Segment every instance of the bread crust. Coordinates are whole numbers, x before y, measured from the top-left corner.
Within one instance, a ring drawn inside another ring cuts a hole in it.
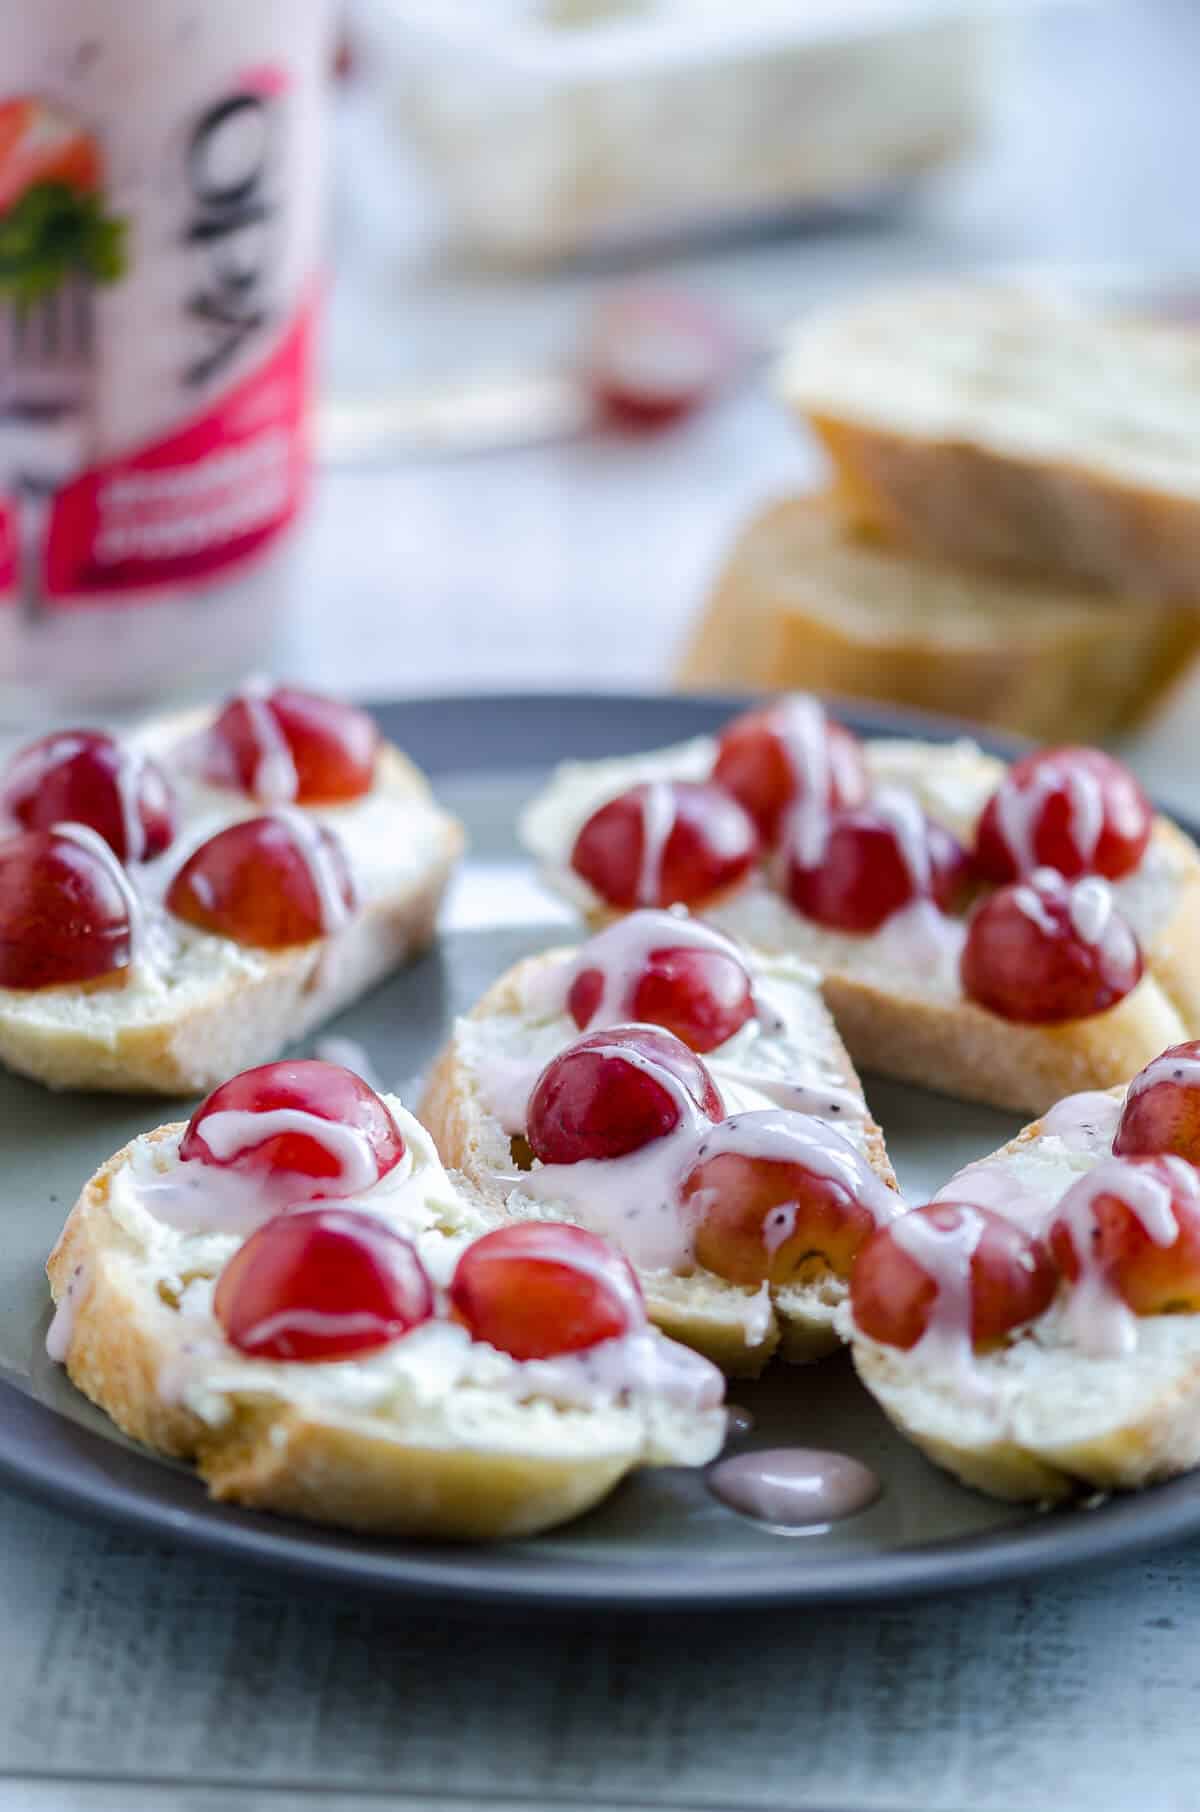
[[[46,1266],[56,1303],[75,1285],[74,1317],[65,1365],[74,1384],[132,1438],[166,1455],[194,1462],[214,1497],[275,1513],[382,1535],[476,1541],[530,1536],[576,1516],[600,1501],[641,1458],[642,1432],[633,1415],[608,1428],[595,1453],[539,1452],[516,1441],[486,1449],[409,1438],[381,1417],[322,1415],[276,1400],[241,1405],[228,1421],[214,1427],[165,1394],[160,1383],[179,1342],[173,1310],[134,1279],[136,1249],[108,1208],[113,1181],[133,1149],[129,1145],[108,1161],[86,1185]],[[148,1135],[156,1143],[179,1133],[176,1123]]]
[[[805,1362],[828,1356],[843,1343],[832,1322],[839,1291],[823,1302],[814,1293],[776,1293],[760,1339],[748,1340],[744,1316],[757,1291],[732,1285],[705,1272],[706,1283],[728,1302],[728,1313],[720,1313],[715,1302],[683,1277],[663,1281],[650,1274],[640,1275],[649,1316],[662,1332],[703,1354],[730,1376],[758,1376],[776,1351],[793,1362]],[[480,1099],[455,1030],[432,1067],[418,1111],[448,1166],[494,1214],[504,1215],[507,1192],[496,1175],[512,1167],[509,1139]],[[519,1011],[530,981],[553,958],[543,955],[524,959],[498,978],[466,1017],[476,1022]],[[879,1126],[868,1116],[866,1132],[867,1161],[886,1184],[896,1189],[896,1181]],[[842,1067],[851,1087],[858,1088],[853,1066],[837,1031],[829,1027],[828,1056]]]
[[[1193,609],[1145,600],[1124,603],[1060,583],[1029,582],[1023,595],[1013,581],[953,573],[940,564],[853,532],[832,493],[785,498],[753,516],[738,537],[678,668],[680,684],[784,691],[797,685],[833,696],[862,697],[1006,727],[1040,741],[1092,741],[1127,730],[1158,706],[1200,653],[1200,615]]]
[[[892,535],[904,545],[947,560],[1096,584],[1122,597],[1200,602],[1200,502],[1126,481],[1086,464],[1028,456],[1019,459],[981,441],[922,438],[813,407],[806,414],[836,468],[838,503],[852,520]]]
[[[112,1027],[81,1025],[38,1016],[38,996],[0,995],[0,1063],[53,1089],[81,1089],[179,1096],[206,1090],[238,1071],[269,1060],[383,980],[394,968],[420,954],[433,940],[439,903],[466,842],[460,825],[442,816],[437,854],[418,878],[371,902],[332,938],[262,954],[261,972],[254,976],[224,975],[215,979],[203,998],[181,1011],[165,1004],[158,1015]],[[425,805],[432,801],[425,779],[397,750],[387,750],[389,783],[401,804],[406,795]]]
[[[1193,1341],[1172,1366],[1170,1376],[1140,1401],[1136,1418],[1082,1438],[1069,1434],[1070,1415],[1065,1413],[1063,1438],[1040,1438],[1034,1446],[1007,1432],[971,1442],[948,1435],[936,1401],[922,1400],[923,1419],[913,1416],[912,1363],[906,1354],[857,1335],[851,1341],[856,1372],[897,1428],[934,1462],[970,1486],[1003,1500],[1055,1503],[1091,1492],[1137,1489],[1169,1479],[1200,1464],[1200,1317],[1172,1318],[1197,1324]],[[984,1163],[1001,1158],[1042,1137],[1043,1125],[1039,1119],[1026,1128]],[[1114,1101],[1124,1099],[1124,1085],[1108,1090]],[[1075,1363],[1085,1368],[1089,1361],[1081,1355]],[[1126,1363],[1137,1364],[1136,1353]]]

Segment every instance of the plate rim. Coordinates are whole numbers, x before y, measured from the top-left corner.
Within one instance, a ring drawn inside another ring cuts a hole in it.
[[[835,1554],[820,1569],[787,1575],[770,1556],[730,1565],[706,1565],[703,1555],[633,1571],[547,1553],[516,1558],[513,1544],[471,1548],[382,1541],[213,1502],[195,1474],[77,1422],[0,1376],[0,1481],[27,1497],[199,1551],[321,1582],[471,1608],[612,1612],[752,1610],[768,1606],[864,1603],[913,1598],[1006,1583],[1131,1555],[1200,1531],[1200,1473],[1189,1474],[1146,1492],[1030,1518],[1010,1528],[865,1555]],[[750,701],[746,694],[616,691],[608,692],[545,691],[431,695],[371,702],[368,707],[435,779],[494,765],[519,773],[523,764],[488,751],[484,729],[498,745],[511,745],[513,724],[521,727],[520,741],[534,747],[547,724],[565,721],[571,732],[549,755],[545,743],[529,765],[542,766],[590,747],[615,713],[640,740],[700,733]],[[1028,744],[968,723],[839,699],[831,701],[836,713],[864,734],[950,740],[965,734],[1008,757]],[[674,718],[674,729],[639,731],[641,719]],[[471,714],[473,733],[465,746],[459,721],[461,713]],[[1192,836],[1198,827],[1171,813]]]

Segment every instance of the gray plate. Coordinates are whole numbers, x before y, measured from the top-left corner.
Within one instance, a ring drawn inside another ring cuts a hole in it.
[[[895,1435],[842,1359],[803,1371],[781,1368],[733,1393],[757,1418],[749,1445],[808,1444],[847,1450],[878,1470],[886,1487],[876,1506],[838,1525],[784,1537],[718,1506],[698,1473],[663,1471],[635,1476],[593,1513],[549,1537],[480,1550],[377,1542],[210,1503],[191,1472],[134,1448],[46,1360],[41,1346],[49,1311],[42,1262],[83,1179],[126,1139],[175,1111],[138,1099],[52,1096],[31,1084],[0,1075],[4,1165],[4,1252],[0,1280],[0,1476],[64,1505],[238,1558],[389,1593],[511,1605],[704,1608],[894,1597],[1020,1577],[1153,1545],[1200,1529],[1200,1482],[1189,1479],[1095,1508],[1045,1514],[999,1505],[956,1486]],[[540,697],[423,701],[380,709],[384,728],[433,774],[446,803],[463,814],[472,835],[472,858],[451,902],[451,929],[439,950],[341,1017],[334,1030],[363,1043],[385,1082],[408,1085],[433,1055],[454,1012],[465,1008],[513,959],[570,934],[566,914],[533,884],[512,839],[514,813],[552,759],[636,751],[709,729],[730,713],[730,701],[649,697]],[[1011,1135],[1015,1120],[878,1081],[869,1089],[903,1184],[914,1197]],[[848,709],[840,714],[870,733],[896,733],[910,721]]]

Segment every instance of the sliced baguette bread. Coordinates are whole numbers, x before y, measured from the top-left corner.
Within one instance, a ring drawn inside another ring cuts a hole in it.
[[[1178,827],[1159,817],[1140,868],[1113,886],[1114,897],[1141,941],[1147,971],[1137,986],[1111,1009],[1092,1018],[1047,1026],[1005,1020],[964,998],[958,971],[958,948],[951,940],[923,954],[897,917],[868,935],[833,932],[802,916],[759,873],[736,886],[704,908],[704,919],[757,951],[791,954],[819,969],[823,994],[853,1062],[862,1069],[1016,1112],[1040,1112],[1060,1096],[1125,1080],[1167,1045],[1200,1033],[1200,853]],[[658,778],[705,779],[711,773],[716,743],[703,737],[667,750],[602,762],[564,764],[522,816],[522,837],[548,878],[595,923],[609,915],[601,899],[567,866],[577,831],[597,807],[639,781]],[[969,844],[982,809],[1006,768],[968,740],[944,744],[875,739],[864,746],[871,780],[908,791],[929,816]]]
[[[187,854],[223,826],[265,810],[241,794],[178,782],[184,814],[179,835],[163,855],[139,870],[133,883],[143,903],[144,932],[134,961],[114,983],[0,991],[0,1062],[51,1087],[181,1095],[205,1089],[238,1070],[269,1059],[347,1005],[432,941],[439,903],[464,842],[460,826],[438,807],[423,776],[399,750],[383,747],[372,792],[355,802],[306,812],[341,838],[361,905],[332,935],[279,950],[259,949],[195,929],[168,914],[161,904],[167,883]],[[151,725],[139,740],[157,755],[195,729],[196,719],[188,716]]]
[[[1200,651],[1200,613],[1186,607],[1142,599],[1118,600],[1079,586],[966,571],[917,555],[853,528],[827,495],[788,497],[756,514],[741,532],[679,665],[679,680],[684,686],[780,690],[802,686],[833,695],[864,697],[996,725],[1043,740],[1092,742],[1126,730],[1160,704]]]
[[[889,291],[807,317],[794,330],[778,376],[782,397],[818,434],[835,465],[840,500],[850,515],[936,556],[1067,580],[1092,581],[1124,597],[1161,597],[1200,603],[1200,341],[1175,328],[1112,320],[1012,286],[963,284]]]
[[[214,1280],[241,1242],[232,1232],[182,1231],[152,1210],[153,1192],[179,1175],[180,1124],[162,1126],[116,1153],[87,1183],[47,1264],[57,1312],[47,1343],[77,1386],[130,1436],[167,1455],[195,1461],[213,1496],[270,1511],[382,1534],[476,1540],[513,1538],[545,1529],[589,1509],[638,1464],[703,1464],[721,1448],[725,1424],[718,1374],[649,1333],[625,1337],[653,1343],[642,1387],[620,1389],[561,1360],[521,1365],[440,1316],[383,1348],[342,1362],[284,1362],[247,1358],[227,1343],[212,1308]],[[463,1247],[489,1227],[490,1218],[451,1187],[425,1129],[389,1097],[412,1161],[397,1187],[387,1178],[349,1205],[380,1217],[414,1241],[431,1279],[444,1286]],[[670,1371],[675,1391],[655,1381]]]
[[[544,1064],[581,1035],[565,1008],[566,985],[580,952],[564,948],[525,960],[503,975],[455,1028],[428,1080],[420,1111],[449,1167],[492,1214],[582,1221],[621,1245],[637,1269],[651,1318],[663,1332],[704,1354],[732,1375],[758,1375],[777,1348],[785,1358],[801,1361],[822,1357],[839,1346],[833,1318],[846,1293],[846,1283],[826,1268],[801,1284],[755,1288],[733,1284],[689,1259],[669,1262],[645,1227],[660,1209],[641,1174],[631,1171],[620,1198],[624,1218],[597,1220],[584,1209],[531,1188],[540,1165],[521,1175],[530,1158],[512,1143],[523,1127],[523,1104]],[[764,1109],[802,1093],[807,1111],[823,1114],[892,1190],[896,1183],[879,1128],[865,1106],[860,1083],[819,995],[813,973],[789,957],[767,961],[742,952],[782,1024],[771,1032],[752,1022],[704,1058],[730,1114]]]
[[[967,1483],[998,1498],[1050,1502],[1087,1492],[1132,1489],[1171,1477],[1200,1463],[1200,1315],[1185,1313],[1138,1317],[1135,1351],[1103,1357],[1082,1350],[1072,1337],[1061,1296],[1048,1312],[1001,1350],[973,1356],[965,1372],[869,1339],[845,1316],[857,1373],[896,1426],[934,1461]],[[1059,1110],[1028,1127],[999,1152],[962,1172],[937,1192],[945,1201],[973,1201],[1011,1215],[1033,1231],[1044,1226],[1067,1188],[1108,1156],[1125,1091],[1119,1087],[1082,1101],[1084,1116],[1069,1112],[1065,1125]]]

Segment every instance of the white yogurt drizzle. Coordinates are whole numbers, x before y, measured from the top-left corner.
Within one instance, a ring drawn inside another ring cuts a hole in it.
[[[532,1200],[564,1205],[577,1213],[582,1224],[608,1238],[641,1269],[684,1271],[692,1260],[691,1235],[678,1197],[681,1183],[695,1161],[697,1145],[712,1125],[685,1086],[672,1072],[635,1049],[617,1045],[595,1047],[599,1055],[622,1059],[647,1074],[670,1095],[678,1110],[677,1124],[669,1133],[622,1157],[581,1160],[572,1164],[540,1164],[528,1173],[506,1179]]]
[[[826,713],[818,700],[807,694],[794,694],[779,703],[770,723],[784,753],[793,778],[795,795],[787,814],[783,846],[791,850],[801,868],[814,868],[821,860],[827,844],[830,826],[830,791],[836,784],[845,793],[847,775],[838,775],[831,764],[831,752]],[[842,752],[839,748],[834,755],[834,762]]]
[[[118,744],[115,783],[121,815],[127,862],[142,862],[146,852],[146,836],[141,807],[141,792],[147,765],[146,756],[140,751]]]
[[[75,1264],[63,1295],[57,1303],[45,1337],[45,1348],[48,1358],[57,1363],[65,1363],[69,1352],[82,1299],[87,1294],[90,1283],[90,1270],[84,1262]]]
[[[381,1179],[368,1140],[361,1131],[295,1108],[262,1111],[224,1110],[206,1116],[199,1128],[214,1157],[224,1161],[212,1165],[199,1158],[182,1158],[165,1169],[147,1167],[136,1179],[137,1192],[149,1214],[182,1233],[230,1233],[245,1237],[281,1210],[311,1200],[314,1181],[283,1170],[241,1170],[227,1161],[280,1133],[297,1132],[318,1142],[338,1163],[340,1174],[323,1185],[338,1192],[319,1199],[352,1206],[351,1198],[382,1187],[390,1194],[412,1179],[413,1155],[407,1146],[398,1164]]]
[[[1053,1182],[1043,1191],[1019,1180],[1012,1167],[1000,1159],[985,1159],[965,1167],[935,1192],[932,1201],[957,1205],[965,1204],[993,1211],[1031,1234],[1040,1235],[1052,1214],[1061,1193],[1061,1186]]]
[[[1104,1091],[1085,1091],[1064,1098],[1055,1104],[1041,1120],[1041,1134],[1060,1138],[1068,1150],[1097,1155],[1110,1152],[1123,1107],[1123,1102]],[[1128,1092],[1130,1096],[1138,1090],[1140,1078],[1136,1078]],[[1200,1063],[1196,1063],[1196,1080],[1200,1082]],[[1163,1059],[1148,1067],[1153,1070]]]
[[[1119,1296],[1095,1260],[1095,1236],[1099,1228],[1094,1207],[1101,1195],[1114,1194],[1132,1211],[1149,1239],[1163,1248],[1173,1245],[1180,1232],[1173,1208],[1173,1196],[1200,1203],[1200,1173],[1184,1160],[1170,1154],[1159,1160],[1167,1168],[1168,1180],[1117,1158],[1106,1159],[1070,1188],[1059,1203],[1056,1218],[1068,1227],[1080,1265],[1080,1277],[1068,1288],[1063,1320],[1064,1332],[1085,1352],[1094,1356],[1117,1356],[1131,1353],[1137,1346],[1137,1316]]]
[[[1025,783],[1015,782],[1010,774],[1000,785],[995,796],[998,828],[1020,874],[1030,874],[1040,866],[1035,846],[1037,825],[1047,801],[1054,793],[1065,792],[1068,800],[1070,835],[1085,869],[1093,864],[1104,826],[1105,812],[1104,794],[1095,774],[1086,767],[1070,762],[1060,764],[1052,762],[1041,765]]]
[[[1185,1086],[1200,1086],[1200,1057],[1190,1057],[1167,1052],[1154,1060],[1135,1076],[1128,1089],[1127,1098],[1131,1100],[1158,1084],[1166,1082],[1180,1083]]]
[[[585,1030],[590,1031],[631,1023],[634,987],[653,951],[680,948],[717,951],[734,957],[748,974],[760,1036],[781,1036],[787,1022],[736,945],[730,938],[690,918],[682,908],[665,911],[639,910],[614,923],[582,946],[568,962],[538,970],[526,984],[524,1005],[536,1017],[563,1012],[573,982],[581,974],[595,969],[602,977],[602,994]],[[724,1062],[718,1050],[707,1057],[719,1077],[752,1088],[780,1106],[821,1117],[860,1121],[866,1119],[866,1104],[854,1091],[824,1082],[810,1084],[772,1076],[753,1067]],[[480,1088],[490,1112],[510,1135],[524,1132],[527,1102],[543,1065],[492,1053],[480,1067]]]
[[[602,993],[586,1029],[591,1030],[631,1022],[635,987],[655,951],[680,948],[714,952],[732,957],[747,974],[756,1016],[765,1029],[778,1035],[784,1028],[782,1016],[762,990],[745,955],[728,936],[691,918],[683,908],[668,910],[638,910],[618,920],[582,945],[570,962],[539,974],[528,996],[534,1010],[553,1013],[564,1009],[571,986],[580,974],[595,969],[602,977]]]
[[[900,1196],[880,1179],[859,1151],[825,1121],[807,1115],[766,1108],[734,1115],[713,1126],[703,1137],[694,1155],[698,1164],[728,1153],[798,1165],[815,1175],[843,1186],[882,1225],[894,1221],[905,1209]],[[764,1226],[764,1242],[771,1253],[792,1234],[797,1207],[791,1203],[772,1211]]]
[[[833,1119],[846,1122],[864,1122],[868,1117],[865,1101],[849,1089],[826,1083],[808,1084],[774,1076],[747,1066],[732,1064],[711,1055],[709,1062],[718,1081],[724,1080],[750,1088],[780,1108],[822,1120]]]
[[[342,893],[338,868],[317,823],[300,809],[286,806],[278,806],[269,815],[289,830],[296,848],[307,868],[317,896],[322,930],[325,935],[330,935],[342,927],[352,915],[352,907],[348,907]],[[325,836],[334,836],[332,832],[326,831]]]
[[[642,851],[637,890],[637,903],[641,906],[655,907],[660,903],[666,847],[676,822],[676,804],[672,786],[667,780],[653,780],[645,784],[641,800],[642,822]]]
[[[994,1391],[975,1361],[971,1330],[971,1265],[987,1223],[970,1205],[962,1205],[954,1228],[942,1228],[920,1213],[903,1215],[892,1224],[891,1237],[935,1283],[935,1294],[924,1333],[908,1354],[909,1359],[954,1382],[966,1398],[982,1402],[990,1399]]]
[[[95,857],[122,898],[128,916],[130,940],[129,966],[133,968],[146,953],[146,919],[144,903],[126,870],[106,840],[91,827],[66,820],[52,826],[52,833],[75,843]]]
[[[1136,955],[1137,939],[1131,925],[1118,909],[1110,885],[1100,877],[1090,876],[1069,884],[1058,871],[1043,867],[1034,870],[1027,880],[1013,888],[1013,903],[1049,938],[1059,936],[1058,925],[1046,906],[1047,898],[1054,897],[1066,900],[1071,929],[1081,942],[1099,951],[1111,962],[1123,965],[1131,963]]]
[[[273,689],[269,681],[251,678],[229,702],[240,703],[244,707],[256,750],[256,763],[251,786],[253,795],[267,804],[278,805],[293,801],[299,789],[299,779],[289,744],[267,701]]]

